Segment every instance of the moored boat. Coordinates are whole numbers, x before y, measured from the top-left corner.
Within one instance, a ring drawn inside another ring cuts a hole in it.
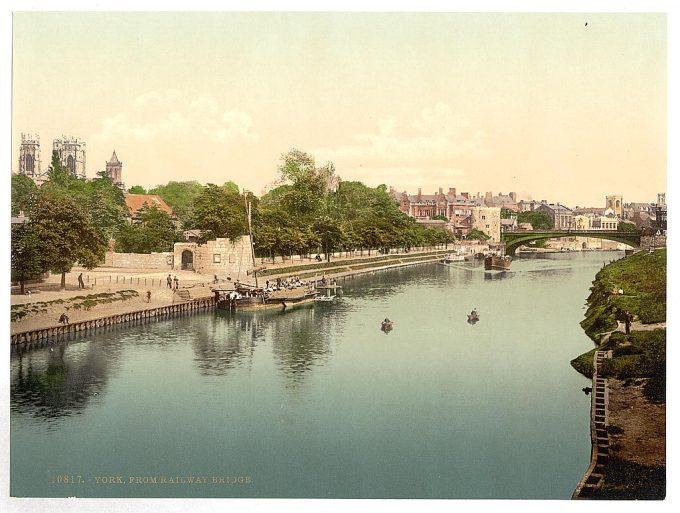
[[[381,324],[381,330],[385,332],[391,331],[393,328],[393,321],[388,320],[390,319],[385,319]]]
[[[449,263],[465,261],[465,255],[449,254],[441,261],[444,263]]]
[[[489,255],[484,258],[485,270],[493,270],[504,271],[510,269],[512,259],[508,256],[503,256]]]

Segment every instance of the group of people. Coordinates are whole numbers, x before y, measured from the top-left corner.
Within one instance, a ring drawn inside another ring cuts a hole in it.
[[[281,290],[288,290],[308,285],[306,281],[300,279],[299,276],[295,275],[287,278],[277,278],[275,282],[267,280],[265,286],[265,291],[270,292]]]
[[[173,289],[173,281],[174,283],[174,288],[176,291],[179,287],[179,281],[176,275],[175,275],[174,279],[172,278],[170,274],[169,273],[166,279],[167,287],[168,288]]]
[[[327,279],[324,274],[321,280],[321,284],[325,286],[326,285],[335,285],[337,284],[337,280],[335,278],[331,278]]]

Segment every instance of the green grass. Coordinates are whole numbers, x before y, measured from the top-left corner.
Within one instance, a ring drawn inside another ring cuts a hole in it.
[[[11,310],[11,322],[17,321],[26,316],[30,313],[35,314],[47,312],[47,307],[54,305],[63,305],[66,311],[83,309],[88,310],[94,307],[98,304],[104,304],[116,301],[124,301],[134,297],[138,297],[139,293],[134,290],[124,290],[116,292],[92,294],[85,296],[76,296],[72,298],[63,299],[59,299],[47,302],[42,302],[28,303],[20,305],[12,305]]]
[[[615,329],[617,325],[616,321],[623,311],[629,311],[639,320],[644,323],[664,322],[666,318],[666,250],[662,249],[652,253],[640,252],[609,264],[597,273],[588,301],[589,308],[581,325],[592,340],[599,341],[599,334]],[[614,289],[623,289],[624,295],[614,295],[610,292]]]

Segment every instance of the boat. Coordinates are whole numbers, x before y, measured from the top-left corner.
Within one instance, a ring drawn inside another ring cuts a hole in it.
[[[332,302],[335,298],[337,296],[333,295],[329,296],[324,296],[318,295],[320,296],[317,296],[313,299],[317,302]]]
[[[485,270],[495,270],[502,271],[509,270],[512,260],[509,256],[505,256],[487,255],[484,260]]]
[[[317,292],[313,290],[306,290],[303,295],[293,296],[288,296],[281,299],[284,309],[287,310],[303,306],[309,306],[314,304],[316,298]]]
[[[479,314],[475,312],[468,314],[468,317],[467,322],[471,324],[474,324],[480,320]]]
[[[444,263],[449,263],[465,261],[465,256],[461,255],[453,254],[449,254],[441,261]]]
[[[283,309],[284,305],[280,298],[273,298],[269,292],[263,289],[243,284],[236,283],[234,289],[213,289],[217,300],[216,304],[218,309],[230,311],[233,310],[247,311],[273,309]]]
[[[393,328],[393,322],[387,319],[381,322],[381,330],[385,332],[391,331]]]

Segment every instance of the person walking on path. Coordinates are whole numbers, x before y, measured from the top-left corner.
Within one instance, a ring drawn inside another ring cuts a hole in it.
[[[69,323],[69,319],[66,313],[62,313],[59,319],[59,323],[66,325],[70,324]]]
[[[175,287],[174,287],[176,291],[178,289],[179,285],[179,281],[176,275],[175,274],[174,281]]]
[[[147,303],[150,303],[151,295],[151,291],[147,291],[146,296]]]
[[[625,328],[625,332],[628,336],[630,333],[630,331],[632,319],[632,315],[629,311],[625,311],[624,316]]]
[[[172,278],[170,274],[169,273],[166,279],[167,285],[168,288],[172,289]]]
[[[83,279],[83,273],[79,273],[81,274],[78,277],[79,290],[80,289],[84,289],[85,287],[85,285]]]

